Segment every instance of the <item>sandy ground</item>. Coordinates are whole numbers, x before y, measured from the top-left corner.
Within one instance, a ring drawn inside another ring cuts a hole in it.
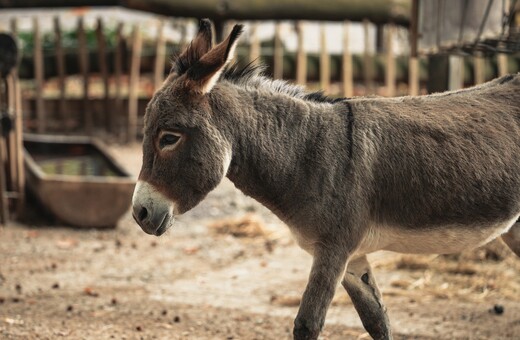
[[[202,204],[180,218],[167,234],[159,238],[144,234],[127,213],[114,230],[95,230],[67,228],[40,218],[12,224],[0,229],[0,339],[289,339],[300,296],[304,289],[310,266],[310,257],[297,247],[284,224],[253,200],[244,196],[226,179]],[[411,256],[380,252],[371,257],[397,339],[520,339],[520,261],[498,241],[489,246],[455,256]],[[334,301],[329,311],[322,339],[368,339],[346,293],[339,287]],[[114,154],[132,173],[137,173],[140,165],[140,147],[113,147]]]

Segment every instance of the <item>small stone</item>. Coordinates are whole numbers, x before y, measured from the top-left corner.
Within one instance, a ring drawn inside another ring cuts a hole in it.
[[[166,316],[168,312],[166,311],[168,310],[162,310],[161,315]]]
[[[173,320],[175,323],[179,323],[180,321],[180,317],[179,316],[175,316]]]
[[[59,289],[60,287],[59,283],[55,283],[50,287],[53,289]]]
[[[68,305],[66,309],[67,313],[68,312],[74,311],[72,310],[74,309],[72,305]]]
[[[114,305],[116,305],[118,302],[116,298],[112,298],[111,300],[111,304]]]
[[[16,284],[15,287],[16,292],[19,294],[23,293],[22,292],[22,286],[20,284]]]
[[[137,326],[136,329],[136,331],[141,332],[142,331],[142,327],[141,326]]]
[[[498,315],[502,315],[504,312],[504,307],[501,305],[497,304],[495,305],[494,305],[493,309],[494,313]]]

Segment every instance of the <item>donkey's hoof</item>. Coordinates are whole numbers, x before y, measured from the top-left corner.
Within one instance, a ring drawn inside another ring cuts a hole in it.
[[[304,326],[299,326],[301,327],[295,327],[293,331],[293,339],[296,340],[317,340],[320,332],[319,330],[311,330]]]

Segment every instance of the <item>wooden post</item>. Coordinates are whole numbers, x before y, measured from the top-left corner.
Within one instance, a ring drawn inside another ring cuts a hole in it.
[[[65,61],[63,48],[62,43],[62,33],[60,21],[59,17],[55,15],[54,20],[55,45],[56,57],[56,64],[58,77],[59,99],[59,111],[61,120],[65,130],[67,133],[69,130],[69,123],[68,116],[65,111],[66,111],[66,100],[65,102],[66,94],[66,89],[65,78],[66,74],[65,67]]]
[[[394,56],[393,45],[393,41],[395,30],[394,24],[390,24],[386,26],[387,30],[386,39],[386,68],[385,72],[386,94],[389,98],[395,96],[396,84],[396,65]]]
[[[326,28],[325,24],[321,24],[320,27],[320,83],[320,87],[325,94],[328,94],[330,89],[330,57],[328,53],[326,39]]]
[[[142,48],[140,28],[138,24],[135,24],[133,29],[132,38],[132,50],[129,85],[129,95],[128,99],[129,103],[128,114],[128,123],[127,142],[134,142],[136,138],[137,134],[138,103],[139,78],[140,74],[141,48]]]
[[[418,37],[418,0],[412,0],[411,20],[409,32],[410,42],[409,70],[409,95],[415,96],[419,94],[419,69],[417,49]]]
[[[78,51],[79,63],[80,71],[82,75],[83,83],[83,93],[82,106],[84,121],[84,126],[87,134],[90,135],[93,133],[93,120],[92,113],[89,109],[89,70],[88,53],[86,37],[84,26],[84,18],[79,16],[78,21],[78,42],[79,46]]]
[[[122,83],[122,75],[123,61],[122,63],[123,53],[122,48],[123,40],[122,33],[123,23],[119,22],[116,28],[115,37],[114,69],[115,77],[115,91],[114,95],[115,103],[115,111],[110,113],[110,130],[120,136],[120,141],[122,141],[121,120],[122,117],[121,112],[123,112],[123,106],[121,89]]]
[[[38,17],[33,17],[34,54],[33,52],[34,58],[35,86],[36,111],[37,123],[37,133],[44,133],[46,130],[46,122],[44,102],[43,96],[44,80],[44,70],[43,57],[42,44],[39,25]]]
[[[508,65],[508,58],[507,54],[501,53],[500,52],[497,56],[498,76],[501,77],[506,75],[509,74]]]
[[[156,54],[154,69],[154,91],[160,88],[163,82],[164,78],[165,59],[166,55],[166,50],[164,34],[164,20],[159,20],[157,28],[157,35],[155,47],[155,56]]]
[[[485,82],[485,60],[483,56],[479,54],[475,55],[473,59],[474,63],[474,81],[475,85],[481,84]]]
[[[16,132],[13,128],[9,133],[7,138],[8,154],[8,169],[9,171],[8,178],[9,185],[8,189],[14,192],[18,191],[17,190],[18,178],[17,163],[17,153]],[[13,71],[7,76],[6,80],[7,88],[7,108],[10,115],[13,115],[15,112],[15,107],[16,103],[15,92],[14,73]]]
[[[0,137],[0,224],[5,225],[9,218],[8,211],[7,192],[8,188],[7,187],[6,174],[5,174],[7,158],[5,154],[5,139],[2,137]],[[7,98],[4,98],[4,82],[2,78],[0,78],[0,107],[6,105],[2,102],[7,100]]]
[[[96,37],[98,48],[98,61],[101,75],[103,82],[103,111],[102,115],[104,118],[105,127],[106,131],[110,131],[110,118],[109,89],[109,80],[108,67],[106,57],[106,42],[104,34],[104,27],[102,18],[98,16],[97,20],[96,33]]]
[[[258,36],[258,24],[259,23],[255,22],[251,24],[250,42],[249,61],[252,62],[258,59],[260,59],[261,55],[261,47],[260,42]]]
[[[464,87],[463,81],[464,79],[464,61],[463,57],[455,55],[449,55],[448,58],[449,67],[448,72],[448,89],[449,91],[461,89]]]
[[[349,38],[349,34],[350,22],[346,20],[343,25],[343,43],[342,66],[342,72],[343,92],[343,96],[349,98],[353,96],[353,77],[352,56],[350,48]]]
[[[283,56],[284,52],[281,37],[281,25],[278,21],[275,25],[274,45],[273,62],[273,79],[283,79]]]
[[[25,179],[24,166],[23,143],[23,123],[20,86],[17,67],[12,71],[14,94],[14,129],[16,148],[16,162],[17,182],[16,188],[18,192],[18,198],[16,208],[16,215],[20,216],[22,213],[25,201]],[[18,27],[16,18],[12,18],[11,27],[12,34],[15,39],[17,38]]]
[[[304,46],[304,24],[302,21],[298,21],[296,25],[297,41],[297,64],[296,79],[296,83],[305,86],[307,77],[307,57]]]
[[[364,47],[363,68],[363,72],[365,89],[365,95],[373,91],[372,81],[373,77],[373,71],[372,73],[373,64],[371,46],[371,42],[370,38],[369,33],[370,22],[366,19],[363,20],[364,40]]]

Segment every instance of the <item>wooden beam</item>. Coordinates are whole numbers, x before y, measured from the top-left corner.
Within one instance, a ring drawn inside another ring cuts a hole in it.
[[[363,20],[364,42],[363,65],[363,76],[365,88],[365,95],[371,93],[373,90],[373,60],[371,46],[371,41],[369,33],[370,23],[367,19]]]
[[[389,98],[395,96],[396,86],[396,65],[393,46],[393,41],[395,33],[395,29],[394,25],[390,24],[386,26],[386,67],[385,72],[386,94]]]
[[[351,55],[349,34],[350,24],[349,20],[343,23],[343,42],[342,65],[342,72],[343,92],[343,96],[349,98],[353,96],[354,89],[353,78],[352,53]]]
[[[66,79],[65,60],[62,42],[62,31],[59,16],[55,16],[53,20],[54,27],[55,41],[56,63],[57,73],[58,77],[59,99],[59,111],[63,126],[64,130],[68,132],[70,127],[69,122],[68,116],[66,112]]]
[[[128,127],[127,142],[135,142],[137,135],[138,102],[139,83],[142,41],[141,33],[139,25],[135,23],[132,34],[132,48],[130,72],[129,89],[129,95],[128,99],[129,103],[128,112]]]
[[[473,59],[474,65],[474,84],[476,85],[481,84],[485,82],[485,60],[483,56],[481,55],[475,55]]]
[[[297,60],[296,64],[297,68],[296,75],[296,83],[305,86],[307,78],[307,57],[304,46],[304,23],[301,21],[296,22],[297,44]]]
[[[46,132],[46,118],[44,101],[43,97],[44,79],[44,66],[43,59],[42,42],[40,32],[40,28],[38,18],[36,15],[33,19],[34,52],[33,55],[34,61],[35,83],[36,114],[37,122],[37,132],[42,133]]]
[[[411,19],[410,27],[409,32],[410,46],[409,69],[409,82],[408,80],[409,94],[415,96],[419,94],[419,67],[417,50],[418,38],[418,0],[412,0]]]
[[[12,75],[14,86],[14,98],[15,96],[14,105],[14,129],[16,148],[16,159],[17,183],[16,188],[18,192],[18,198],[16,206],[16,215],[21,217],[25,202],[25,178],[24,165],[23,142],[23,128],[22,103],[20,85],[18,73],[18,69],[16,68],[12,71]],[[17,18],[15,17],[11,19],[11,30],[13,37],[16,41],[18,34],[18,27]]]
[[[159,20],[157,27],[157,35],[155,43],[155,56],[156,54],[154,69],[154,91],[160,88],[164,80],[164,74],[166,53],[166,49],[164,33],[164,20]]]
[[[97,18],[96,32],[96,36],[98,51],[98,60],[100,71],[101,77],[103,81],[103,110],[102,115],[104,122],[106,131],[110,131],[110,106],[109,102],[110,98],[109,91],[109,75],[107,62],[106,55],[106,41],[104,33],[104,26],[103,19],[100,17]]]
[[[83,84],[82,102],[82,106],[84,121],[84,126],[85,130],[88,135],[92,135],[93,131],[93,121],[92,112],[90,111],[89,96],[89,66],[88,53],[85,29],[84,26],[84,18],[79,16],[77,25],[78,25],[77,31],[78,37],[78,54],[80,71],[82,76]]]
[[[322,23],[320,26],[320,87],[326,95],[330,92],[330,56],[327,49],[326,34],[326,26]]]
[[[261,47],[260,42],[258,36],[258,24],[259,23],[255,22],[251,24],[250,39],[249,61],[252,62],[256,60],[260,61],[261,55]]]
[[[281,25],[278,21],[275,25],[274,45],[273,60],[273,78],[278,79],[283,79],[283,56],[284,54],[282,41],[281,36]]]
[[[123,23],[119,22],[116,28],[115,35],[115,42],[114,65],[115,87],[114,95],[115,101],[115,110],[110,115],[110,131],[114,132],[118,135],[121,142],[123,142],[123,134],[121,130],[122,123],[121,121],[122,117],[121,112],[123,112],[122,89],[121,90],[122,84],[123,60],[123,37],[122,35]]]

